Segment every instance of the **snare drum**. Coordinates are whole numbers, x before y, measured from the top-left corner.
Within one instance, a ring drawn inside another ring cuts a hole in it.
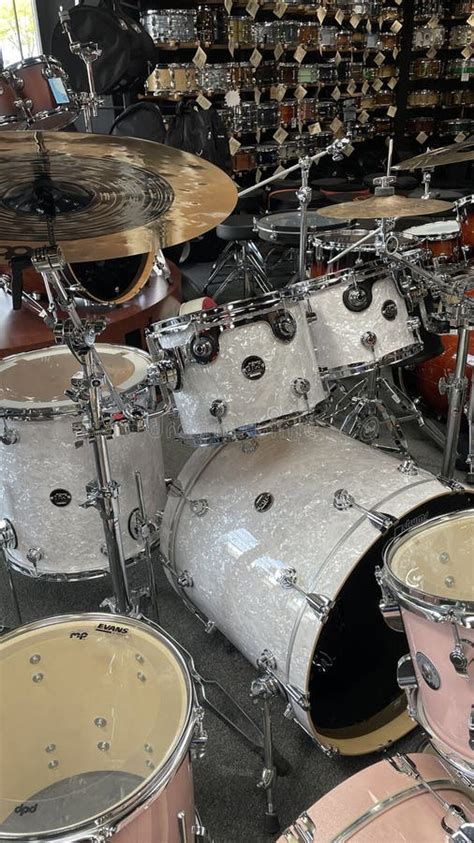
[[[335,46],[338,51],[343,52],[352,49],[354,30],[341,29],[337,30],[335,42]]]
[[[458,200],[454,204],[454,206],[460,226],[460,231],[461,245],[472,249],[474,246],[474,195],[471,195]]]
[[[207,444],[269,432],[303,418],[326,398],[319,374],[308,327],[303,295],[284,291],[268,293],[258,298],[236,302],[156,323],[149,331],[147,339],[153,359],[165,354],[176,368],[177,378],[170,395],[177,409],[185,439],[196,444]]]
[[[235,172],[248,172],[257,169],[256,146],[241,146],[232,157],[232,167]]]
[[[306,124],[314,122],[316,119],[318,104],[318,100],[314,98],[305,98],[299,102],[298,111],[298,121],[302,124]]]
[[[273,102],[259,104],[257,107],[257,127],[264,130],[267,129],[275,129],[279,124],[279,112],[278,103]]]
[[[299,31],[299,43],[306,47],[316,47],[319,43],[319,24],[315,22],[305,21],[300,24]]]
[[[273,244],[297,246],[299,242],[301,220],[299,211],[288,211],[286,212],[266,215],[257,220],[256,224],[259,238]],[[308,210],[307,217],[308,235],[317,235],[321,231],[329,228],[334,229],[334,226],[337,221],[331,218],[325,217],[314,211]],[[343,220],[340,223],[341,227],[345,224]]]
[[[277,33],[278,42],[288,47],[292,46],[296,46],[299,44],[300,34],[300,22],[290,19],[278,21],[278,26]]]
[[[456,17],[468,16],[472,13],[474,13],[474,0],[454,0],[453,7],[453,15]]]
[[[254,72],[255,78],[255,84],[260,88],[269,87],[274,84],[277,77],[277,70],[276,63],[272,61],[261,62]]]
[[[455,138],[459,135],[464,135],[467,139],[474,131],[474,119],[465,118],[460,119],[441,121],[439,125],[439,132],[441,136],[450,136]]]
[[[387,117],[379,117],[377,118],[373,118],[372,123],[374,129],[374,133],[376,137],[380,135],[392,135],[394,128],[393,120]]]
[[[298,103],[295,101],[283,101],[278,104],[280,121],[283,126],[288,126],[294,129],[297,125]]]
[[[410,227],[404,231],[404,236],[409,239],[415,241],[424,248],[429,249],[435,259],[447,261],[457,261],[459,256],[460,226],[458,222],[449,220],[441,220],[423,225]]]
[[[392,33],[388,32],[381,32],[375,33],[377,36],[377,43],[375,49],[380,50],[391,50],[395,49],[398,45],[398,36]],[[369,46],[369,34],[367,34],[367,46]],[[360,34],[365,35],[365,32]]]
[[[438,105],[440,101],[440,91],[420,89],[420,90],[411,91],[408,96],[408,105],[410,108],[415,107],[434,107]]]
[[[232,70],[235,66],[231,64],[210,64],[206,63],[199,73],[199,77],[200,87],[204,90],[210,92],[226,92],[231,85],[235,85],[232,75]],[[238,84],[236,87],[240,87]]]
[[[280,147],[280,152],[281,162],[284,163],[293,161],[299,157],[300,157],[300,144],[296,138],[293,138],[282,143]]]
[[[436,121],[431,117],[419,117],[417,118],[408,119],[405,124],[405,134],[413,134],[417,135],[422,132],[429,136],[434,133]]]
[[[395,607],[398,603],[411,654],[402,658],[398,668],[399,684],[407,690],[409,710],[427,731],[437,752],[474,784],[474,750],[471,724],[473,700],[474,597],[473,559],[474,537],[474,508],[432,519],[406,532],[400,537],[392,540],[384,552],[384,567],[380,577],[383,596],[381,609],[391,627],[401,625]]]
[[[449,43],[451,47],[456,48],[471,47],[474,41],[474,29],[469,25],[461,25],[459,26],[455,26],[451,29]]]
[[[320,277],[325,275],[329,272],[335,272],[350,267],[358,266],[374,259],[375,252],[374,241],[364,244],[359,248],[350,252],[335,263],[328,265],[328,261],[369,233],[368,231],[360,228],[349,229],[345,228],[326,231],[313,240],[314,254],[312,277]]]
[[[178,93],[195,92],[198,88],[197,70],[195,65],[191,63],[185,64],[173,64],[164,65],[157,65],[146,81],[146,89],[148,93],[161,93],[165,92]]]
[[[79,117],[80,107],[77,95],[71,89],[68,77],[59,61],[51,57],[43,55],[38,57],[28,58],[6,69],[14,76],[16,92],[23,101],[28,117],[28,128],[49,130],[63,128]]]
[[[319,100],[317,103],[317,116],[319,123],[324,124],[330,122],[338,115],[338,107],[336,103],[332,100]]]
[[[63,394],[80,365],[66,346],[57,346],[10,356],[0,361],[0,416],[14,434],[12,444],[0,444],[0,463],[4,495],[1,516],[11,521],[16,537],[16,546],[5,551],[9,565],[25,574],[52,579],[70,579],[89,578],[108,572],[101,518],[94,509],[80,507],[86,496],[86,486],[96,475],[92,445],[86,442],[79,449],[72,425],[80,421],[80,414],[75,404]],[[155,437],[146,430],[115,436],[109,442],[112,478],[120,484],[120,518],[125,557],[131,561],[143,551],[143,542],[137,532],[138,503],[133,471],[140,470],[147,509],[150,519],[162,509],[166,495],[159,428]],[[147,383],[147,368],[151,360],[145,351],[99,343],[97,349],[105,368],[119,393],[133,400],[138,407],[154,410],[156,402],[154,391]],[[106,405],[114,412],[113,397],[105,396]]]
[[[446,28],[441,25],[431,28],[424,26],[414,28],[412,45],[414,49],[433,48],[439,49],[444,45],[446,34]]]
[[[254,44],[255,40],[252,22],[248,17],[227,17],[227,35],[229,42],[232,42],[237,45],[249,45]]]
[[[9,130],[27,129],[27,119],[26,115],[25,104],[17,92],[15,86],[15,78],[8,70],[0,71],[0,131]]]
[[[258,129],[257,110],[257,104],[250,102],[242,102],[239,106],[233,109],[234,113],[234,129],[236,132],[253,133]]]
[[[414,0],[414,13],[415,17],[423,17],[442,16],[444,13],[444,0]]]
[[[257,166],[261,168],[275,167],[278,165],[280,158],[280,146],[275,142],[270,141],[268,142],[257,146],[256,153]]]
[[[308,85],[313,85],[319,82],[320,77],[319,74],[319,69],[318,65],[313,65],[308,64],[299,66],[298,71],[298,84],[303,86]]]
[[[339,31],[337,27],[322,26],[320,29],[320,47],[326,47],[336,49],[337,37]]]
[[[330,59],[327,63],[317,65],[318,69],[319,76],[319,80],[322,85],[329,85],[336,84],[338,80],[338,70],[337,65],[334,59]]]
[[[390,365],[410,357],[423,349],[418,332],[418,320],[409,319],[405,301],[398,291],[390,274],[378,262],[354,267],[350,274],[345,270],[305,282],[310,304],[317,316],[314,331],[314,339],[320,371],[332,379],[356,375],[373,370],[377,366]],[[337,248],[344,246],[353,238],[349,230],[344,238],[339,232],[331,233],[331,245],[336,254],[334,243],[337,239]],[[328,244],[329,234],[323,232],[318,238]]]
[[[410,63],[410,69],[409,73],[410,79],[436,78],[441,76],[443,68],[443,62],[438,59],[417,59]]]
[[[443,92],[443,104],[447,107],[456,107],[470,105],[474,105],[474,90],[461,90],[456,90]],[[472,75],[474,78],[474,67],[473,65]]]
[[[377,107],[386,106],[391,106],[394,102],[394,93],[390,91],[378,91],[375,95],[375,103]]]
[[[296,86],[298,83],[298,70],[299,66],[295,63],[278,63],[277,67],[278,73],[278,82],[287,86]]]
[[[448,61],[446,67],[446,78],[455,78],[464,82],[469,81],[474,75],[474,59],[453,59]]]
[[[224,15],[224,10],[218,6],[197,5],[196,24],[197,37],[199,41],[207,45],[218,44],[223,44],[226,39],[226,31]]]
[[[316,840],[320,843],[387,843],[417,841],[421,843],[446,843],[453,838],[447,829],[457,830],[462,820],[448,811],[440,800],[459,809],[467,822],[473,819],[472,800],[467,787],[457,780],[441,761],[434,756],[419,753],[408,756],[408,765],[403,756],[383,760],[364,769],[344,781],[321,798],[299,817],[278,839],[277,843],[297,843]],[[429,785],[424,787],[419,776]]]
[[[201,714],[187,663],[177,645],[157,626],[132,617],[103,613],[58,616],[31,623],[3,636],[0,642],[1,723],[0,840],[26,842],[41,839],[67,843],[113,839],[119,843],[164,841],[174,843],[194,839],[195,814],[191,758],[194,737],[202,742]]]
[[[359,142],[364,142],[373,138],[375,134],[375,127],[370,123],[363,124],[355,123],[352,132],[352,140]]]
[[[231,86],[237,89],[244,90],[249,90],[254,88],[254,69],[250,62],[242,62],[240,63],[232,63],[220,65],[221,81],[223,78],[225,73],[230,80]]]
[[[196,11],[192,9],[172,9],[166,10],[164,9],[159,11],[151,11],[147,12],[141,16],[141,22],[145,29],[156,43],[193,43],[197,41],[196,18]]]

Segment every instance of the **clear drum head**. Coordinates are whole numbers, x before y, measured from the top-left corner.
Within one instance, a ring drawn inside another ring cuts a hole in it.
[[[159,630],[143,622],[115,615],[97,614],[54,618],[23,627],[0,641],[0,685],[2,689],[0,708],[0,840],[14,840],[58,839],[57,835],[78,832],[78,841],[89,837],[86,831],[123,817],[167,784],[188,747],[192,697],[190,676],[176,648]]]

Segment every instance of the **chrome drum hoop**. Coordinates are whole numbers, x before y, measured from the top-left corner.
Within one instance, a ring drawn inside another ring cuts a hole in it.
[[[187,435],[179,432],[178,437],[183,443],[193,446],[203,447],[210,445],[222,445],[238,441],[244,441],[249,439],[253,439],[258,436],[263,436],[275,433],[280,430],[288,429],[301,423],[310,422],[314,418],[315,410],[298,412],[274,419],[261,422],[245,427],[238,428],[228,433],[221,435],[205,434]]]
[[[423,343],[419,342],[402,348],[384,356],[373,363],[360,363],[350,364],[332,369],[320,368],[320,372],[322,377],[327,380],[337,379],[354,376],[371,372],[375,368],[379,368],[392,365],[405,360],[423,351],[424,347]]]

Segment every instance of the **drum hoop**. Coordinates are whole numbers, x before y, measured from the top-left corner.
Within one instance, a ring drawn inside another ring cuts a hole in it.
[[[203,433],[199,434],[187,434],[179,433],[178,437],[183,443],[196,446],[204,446],[222,444],[226,444],[232,442],[254,439],[258,436],[271,434],[279,430],[283,430],[310,419],[313,414],[313,410],[308,411],[304,410],[278,417],[274,419],[261,422],[243,427],[236,428],[224,434],[220,435],[216,432]]]
[[[63,843],[80,843],[85,838],[95,842],[100,831],[112,831],[117,823],[129,817],[138,809],[153,799],[166,785],[177,771],[189,749],[198,716],[196,692],[192,680],[190,668],[183,653],[174,639],[152,621],[125,616],[102,613],[85,613],[83,614],[66,614],[38,620],[18,628],[2,636],[0,645],[17,637],[22,633],[57,625],[61,623],[80,623],[86,620],[97,622],[108,622],[113,621],[128,627],[149,627],[152,635],[157,639],[164,640],[180,665],[188,694],[188,703],[183,730],[174,750],[164,765],[141,786],[134,795],[130,795],[117,804],[115,809],[90,817],[73,827],[66,829],[61,839]],[[37,832],[34,837],[39,841],[57,841],[60,830]],[[28,841],[28,835],[5,833],[0,831],[0,840],[17,841]]]
[[[391,568],[391,561],[396,550],[413,537],[426,530],[428,526],[437,525],[449,521],[455,521],[464,518],[468,513],[474,517],[474,507],[438,516],[428,520],[417,526],[407,530],[400,536],[395,537],[389,541],[383,552],[384,575],[397,600],[406,608],[431,620],[438,622],[457,622],[467,628],[474,628],[474,601],[462,600],[433,594],[408,585],[398,578]]]
[[[365,264],[363,268],[347,268],[336,271],[317,278],[310,279],[296,283],[287,288],[288,290],[303,291],[303,295],[310,295],[321,290],[341,284],[349,284],[355,281],[360,283],[371,279],[378,280],[384,280],[389,277],[389,271],[386,269],[382,275],[381,272],[384,268],[376,262]]]
[[[453,203],[453,208],[457,210],[463,208],[468,205],[474,205],[474,194],[472,194],[461,198],[457,200]]]
[[[372,371],[376,366],[388,366],[406,359],[420,352],[425,348],[422,342],[405,346],[373,361],[350,364],[329,369],[329,368],[320,369],[320,373],[323,378],[343,378],[361,374]]]
[[[7,566],[12,570],[21,575],[36,580],[41,580],[44,582],[65,582],[69,583],[102,578],[110,574],[110,568],[106,563],[103,569],[97,568],[74,572],[65,572],[55,573],[52,571],[39,571],[35,568],[26,566],[23,562],[13,558],[9,549],[5,550],[5,558]],[[146,555],[144,550],[138,550],[133,557],[128,558],[124,561],[128,569],[133,565],[145,559]],[[157,540],[155,540],[153,547],[157,546]]]
[[[31,57],[27,58],[22,61],[10,65],[4,69],[14,72],[17,70],[27,67],[43,64],[52,64],[58,67],[63,70],[61,63],[56,59],[55,57],[44,54],[37,57]]]

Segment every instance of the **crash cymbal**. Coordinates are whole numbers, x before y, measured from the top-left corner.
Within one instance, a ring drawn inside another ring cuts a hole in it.
[[[374,196],[365,199],[326,206],[317,210],[317,214],[338,219],[379,219],[397,217],[421,216],[449,211],[452,207],[452,203],[436,200],[427,200],[396,195],[386,196]]]
[[[439,166],[466,162],[474,160],[474,137],[462,142],[433,150],[426,151],[426,152],[405,160],[391,169],[395,170],[408,170],[432,168]]]
[[[0,247],[8,260],[14,249],[17,254],[47,245],[59,246],[66,261],[79,262],[138,254],[181,243],[211,230],[230,214],[238,200],[235,184],[221,169],[198,157],[164,145],[136,139],[89,134],[30,131],[0,133]]]

